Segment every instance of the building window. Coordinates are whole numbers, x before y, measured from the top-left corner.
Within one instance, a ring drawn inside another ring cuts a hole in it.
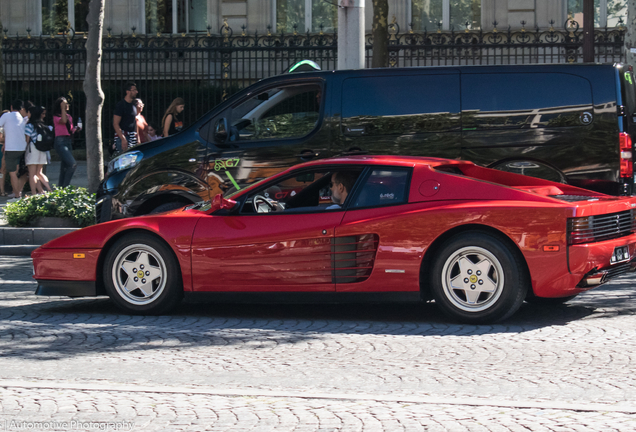
[[[621,19],[624,24],[626,24],[627,4],[627,0],[594,0],[594,27],[617,27]],[[568,16],[572,16],[574,20],[578,22],[581,27],[583,24],[583,0],[567,0],[567,12]]]
[[[414,30],[423,31],[436,31],[440,23],[442,30],[450,30],[451,28],[457,31],[467,29],[479,29],[481,26],[481,0],[411,0],[411,22]]]
[[[291,33],[295,30],[300,33],[309,32],[319,32],[322,24],[323,31],[328,32],[334,31],[337,27],[338,18],[336,1],[312,0],[277,0],[276,5],[275,14],[276,30],[279,32]]]
[[[145,4],[146,24],[146,32],[151,34],[160,33],[189,33],[207,31],[207,0],[146,0]]]
[[[88,25],[86,21],[86,17],[88,13],[89,0],[42,0],[42,34],[57,34],[66,31],[69,22],[72,30],[76,32],[88,32]]]

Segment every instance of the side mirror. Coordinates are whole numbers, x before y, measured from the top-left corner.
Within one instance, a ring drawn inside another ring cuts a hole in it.
[[[226,199],[224,199],[222,194],[217,194],[214,198],[212,202],[212,207],[216,209],[225,209],[229,210],[233,208],[234,208],[237,203],[237,202],[232,200]]]
[[[216,121],[214,129],[214,138],[217,143],[225,143],[228,139],[228,122],[226,118],[221,118]]]

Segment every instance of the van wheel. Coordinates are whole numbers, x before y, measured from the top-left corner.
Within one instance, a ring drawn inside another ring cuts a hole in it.
[[[529,284],[521,261],[515,252],[498,239],[486,233],[473,232],[458,235],[452,238],[443,245],[432,268],[430,281],[432,293],[436,303],[445,314],[459,321],[473,324],[495,322],[507,318],[516,312],[524,301]]]
[[[149,212],[149,214],[156,214],[178,209],[185,206],[189,204],[190,203],[185,203],[181,201],[172,201],[174,202],[170,202],[159,205]]]
[[[107,294],[118,307],[127,313],[156,315],[173,310],[179,303],[183,295],[182,279],[178,264],[170,248],[160,240],[151,235],[142,233],[135,233],[123,237],[116,242],[107,253],[103,269],[103,278]]]
[[[565,174],[557,168],[547,163],[533,160],[513,159],[496,162],[487,167],[502,171],[530,176],[564,184],[568,184],[568,180]]]

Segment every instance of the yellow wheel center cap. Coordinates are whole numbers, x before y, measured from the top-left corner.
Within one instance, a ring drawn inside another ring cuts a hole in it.
[[[144,272],[140,270],[140,271],[137,272],[137,276],[140,278],[142,278],[144,276]]]
[[[471,275],[469,279],[471,283],[476,283],[478,280],[477,276],[475,275]]]

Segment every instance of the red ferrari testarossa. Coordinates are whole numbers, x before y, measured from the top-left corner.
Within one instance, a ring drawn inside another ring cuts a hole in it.
[[[316,161],[294,167],[233,194],[166,213],[107,222],[79,230],[45,244],[33,252],[34,276],[38,283],[36,294],[78,297],[108,295],[117,306],[129,313],[158,314],[171,311],[184,296],[207,296],[221,301],[274,302],[434,301],[450,317],[468,323],[492,322],[510,317],[524,301],[561,302],[636,268],[635,198],[609,196],[563,184],[476,166],[471,162],[429,158],[386,156],[360,156]]]

